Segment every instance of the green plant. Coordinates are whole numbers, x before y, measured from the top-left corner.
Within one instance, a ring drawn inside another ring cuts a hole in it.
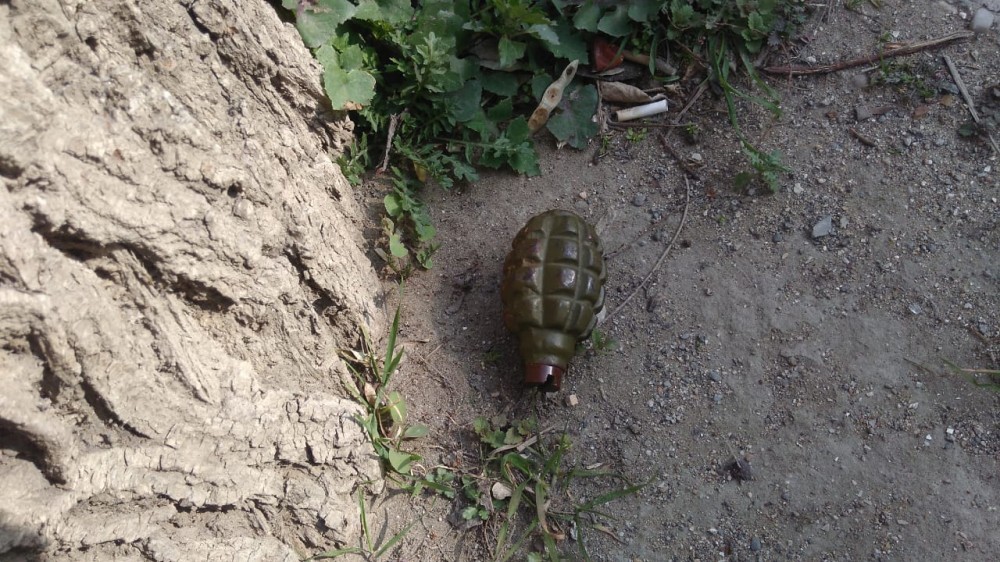
[[[492,551],[493,562],[505,562],[517,555],[532,536],[540,536],[545,556],[552,560],[561,560],[558,543],[566,538],[571,528],[577,531],[579,554],[583,559],[589,559],[582,533],[583,528],[597,525],[594,520],[607,519],[608,515],[598,510],[601,506],[621,497],[637,493],[645,485],[630,485],[625,479],[610,472],[563,466],[572,444],[566,433],[549,438],[544,431],[539,430],[534,420],[522,420],[509,424],[503,419],[490,420],[477,418],[473,427],[482,444],[487,447],[482,475],[476,481],[494,482],[492,486],[485,487],[471,481],[465,488],[468,498],[474,502],[462,512],[463,517],[484,519],[498,518],[499,526]],[[624,482],[624,486],[598,496],[586,502],[578,503],[569,497],[568,488],[576,479],[608,477]],[[528,553],[528,559],[539,559],[539,553]],[[495,493],[497,486],[504,493]]]
[[[376,560],[392,550],[410,531],[417,521],[412,521],[383,544],[376,545],[371,535],[367,511],[363,491],[359,489],[358,500],[363,543],[361,547],[348,547],[336,549],[312,556],[306,560],[325,559],[332,559],[352,554],[360,555],[367,560]]]
[[[498,363],[502,357],[501,351],[495,349],[491,349],[483,354],[483,360],[484,364],[494,365]]]
[[[929,100],[935,98],[938,92],[938,88],[929,77],[933,74],[934,70],[930,68],[922,68],[906,62],[891,60],[882,60],[877,71],[873,76],[871,84],[891,87],[900,93],[909,96],[915,95],[922,100]]]
[[[618,349],[619,345],[617,341],[610,337],[601,330],[595,328],[592,333],[590,338],[593,350],[598,353],[610,353]]]
[[[626,140],[631,143],[638,143],[645,139],[648,134],[648,130],[645,128],[631,128],[626,131]]]
[[[424,204],[418,199],[417,194],[420,184],[415,180],[404,175],[399,169],[393,167],[393,190],[384,197],[384,207],[389,219],[383,223],[388,242],[389,251],[395,262],[388,260],[395,269],[401,269],[399,263],[407,259],[410,253],[408,247],[414,249],[414,257],[419,264],[426,269],[432,268],[432,256],[440,246],[433,241],[436,231],[431,222],[430,216]],[[406,233],[399,230],[402,223],[408,227]],[[404,236],[408,238],[408,244],[404,243]]]
[[[475,167],[506,168],[531,176],[541,173],[526,116],[531,113],[547,86],[572,59],[588,64],[587,42],[598,34],[650,56],[650,72],[661,79],[655,60],[675,45],[693,61],[710,70],[709,79],[723,89],[734,127],[737,123],[733,96],[746,98],[777,112],[777,98],[757,74],[749,59],[767,43],[778,43],[802,16],[801,0],[650,0],[622,3],[509,0],[433,0],[417,3],[401,0],[282,0],[282,6],[292,11],[301,36],[323,67],[323,83],[333,111],[358,111],[357,130],[361,139],[343,161],[352,180],[360,177],[357,168],[384,154],[421,184],[430,180],[446,188],[477,178]],[[582,149],[599,130],[592,119],[598,101],[595,87],[575,83],[565,89],[562,101],[544,127],[560,141]],[[431,251],[426,235],[417,231],[413,236],[399,235],[393,256],[398,257],[406,247],[424,267],[429,267]],[[739,66],[764,93],[763,97],[749,96],[731,84],[729,72]],[[397,228],[401,218],[388,210]],[[408,185],[403,191],[412,195],[418,190]],[[412,212],[397,205],[404,216]]]
[[[408,425],[406,401],[398,391],[389,391],[388,386],[402,359],[403,351],[396,348],[401,309],[397,308],[388,336],[384,358],[374,352],[367,330],[362,327],[361,350],[349,350],[341,353],[354,377],[354,384],[347,384],[347,389],[354,399],[366,407],[366,415],[359,417],[358,421],[365,430],[373,444],[376,453],[390,470],[401,475],[410,475],[413,463],[421,459],[420,455],[400,449],[404,441],[426,436],[428,432],[427,425]]]
[[[948,360],[944,360],[950,370],[966,379],[974,385],[981,388],[985,388],[996,392],[1000,392],[1000,370],[996,369],[988,369],[966,368],[960,367],[956,364]],[[986,380],[981,380],[983,375],[985,375]]]
[[[748,142],[741,141],[743,151],[754,172],[743,171],[736,175],[734,179],[734,185],[738,191],[745,191],[752,182],[756,180],[768,187],[771,192],[777,192],[779,188],[779,173],[788,173],[792,171],[782,164],[780,151],[776,150],[769,153],[764,152]]]

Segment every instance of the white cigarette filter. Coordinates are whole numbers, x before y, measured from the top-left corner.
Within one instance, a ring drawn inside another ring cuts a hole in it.
[[[616,117],[618,121],[627,121],[664,113],[668,110],[667,100],[660,100],[660,101],[616,111]]]

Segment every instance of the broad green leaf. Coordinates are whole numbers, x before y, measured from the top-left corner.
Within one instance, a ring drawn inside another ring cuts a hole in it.
[[[525,43],[511,40],[506,35],[500,38],[498,46],[500,59],[499,62],[501,68],[509,68],[521,58],[523,57],[527,46]]]
[[[429,218],[425,218],[422,220],[414,220],[414,229],[420,242],[424,242],[433,239],[436,234],[436,230],[430,223]]]
[[[509,123],[505,133],[507,137],[513,144],[517,144],[528,139],[531,133],[526,120],[523,116],[520,116]],[[595,110],[596,108],[596,89],[595,91]]]
[[[490,92],[498,95],[507,97],[514,96],[517,92],[519,85],[517,77],[513,74],[508,72],[485,71],[482,77],[482,88]]]
[[[352,17],[358,8],[346,0],[317,0],[311,3],[299,2],[296,11],[296,25],[306,45],[311,48],[317,47],[327,42],[336,34],[338,26]]]
[[[562,111],[551,118],[547,124],[547,129],[559,140],[567,143],[574,148],[583,149],[587,144],[588,140],[598,133],[598,125],[592,120],[597,108],[597,93],[595,88],[590,84],[583,86],[579,86],[567,93],[560,105]]]
[[[390,448],[387,454],[387,459],[392,469],[396,472],[402,474],[409,474],[410,472],[412,462],[419,460],[420,456]]]
[[[317,60],[324,68],[329,67],[341,67],[340,55],[336,49],[330,44],[325,44],[314,51],[314,55]]]
[[[396,193],[390,193],[384,197],[384,206],[388,215],[394,218],[398,217],[402,210],[402,209],[399,197]]]
[[[407,409],[405,401],[401,394],[397,391],[391,391],[387,398],[387,403],[385,407],[394,423],[399,424],[405,423],[407,415]]]
[[[408,251],[402,241],[399,232],[394,232],[390,234],[389,241],[389,245],[390,253],[395,257],[402,258],[408,255]]]
[[[598,25],[602,12],[600,7],[592,0],[588,0],[578,9],[573,19],[573,25],[578,29],[593,32],[598,31]]]
[[[347,71],[335,66],[325,68],[323,77],[324,87],[334,110],[344,109],[353,103],[362,106],[368,105],[374,96],[375,78],[370,74],[362,70],[353,70]]]
[[[478,436],[482,437],[490,431],[490,425],[487,419],[483,417],[476,417],[473,422],[473,427],[474,431]]]
[[[510,118],[513,113],[513,103],[511,98],[506,98],[491,108],[487,112],[487,117],[494,122],[501,122]]]
[[[360,70],[364,68],[364,51],[357,45],[349,45],[344,49],[339,51],[339,62],[338,66],[347,71],[354,70]]]
[[[464,123],[473,119],[477,114],[481,112],[481,101],[483,85],[479,80],[472,80],[465,83],[462,88],[448,95],[451,102],[449,105],[451,115],[456,121]]]
[[[510,157],[510,165],[513,170],[528,176],[537,176],[541,174],[538,158],[538,156],[530,142],[526,141],[522,146],[518,147],[517,151]]]
[[[540,101],[549,85],[553,82],[553,78],[546,74],[535,74],[531,80],[531,90],[533,98]]]
[[[628,15],[628,9],[626,5],[619,4],[614,11],[606,14],[602,17],[598,24],[598,30],[603,32],[613,37],[623,37],[629,34],[631,30],[631,22]]]
[[[403,439],[412,439],[424,437],[429,434],[429,428],[425,425],[418,424],[407,427],[403,434]]]
[[[559,44],[559,37],[550,25],[542,24],[536,24],[529,27],[528,31],[543,41],[550,44]]]
[[[465,508],[461,512],[461,516],[463,520],[469,521],[477,517],[478,513],[478,506],[470,506]]]
[[[409,21],[413,15],[413,9],[409,0],[360,0],[358,3],[358,8],[354,17],[361,20],[375,22],[385,22],[394,25],[403,24]]]
[[[634,0],[628,3],[628,15],[633,21],[640,22],[645,22],[654,20],[660,9],[662,2],[657,0]]]
[[[560,21],[553,28],[559,39],[558,44],[552,43],[547,44],[548,49],[556,56],[570,60],[577,60],[582,64],[589,64],[589,55],[586,44],[581,34],[576,31],[567,21]]]
[[[514,428],[509,428],[506,432],[504,439],[504,444],[509,445],[518,443],[522,441],[522,437],[518,434]]]
[[[480,107],[479,109],[470,120],[465,123],[465,126],[472,131],[478,132],[482,138],[493,137],[499,132],[493,120],[492,121]],[[466,152],[471,152],[474,147],[471,144],[467,145],[468,151]]]

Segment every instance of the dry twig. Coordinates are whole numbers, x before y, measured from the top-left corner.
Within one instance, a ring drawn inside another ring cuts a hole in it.
[[[970,31],[960,31],[935,39],[909,44],[864,57],[827,65],[809,66],[789,66],[767,67],[762,69],[765,73],[791,76],[824,74],[873,63],[889,58],[911,54],[925,50],[942,46],[955,41],[967,39],[975,34]]]
[[[980,124],[980,119],[973,101],[965,85],[957,68],[949,56],[944,55],[943,58],[946,65],[968,108],[969,111],[975,123]],[[997,143],[991,133],[987,132],[987,136],[995,153],[1000,153],[1000,149]]]
[[[624,301],[613,310],[608,316],[606,321],[617,315],[646,284],[657,271],[664,260],[669,253],[677,239],[685,224],[690,204],[691,189],[687,176],[685,176],[686,192],[686,198],[684,210],[679,224],[672,238],[649,272],[635,289],[626,297]]]
[[[854,127],[850,127],[848,130],[850,134],[863,144],[870,147],[877,147],[877,142],[873,139],[861,133]]]

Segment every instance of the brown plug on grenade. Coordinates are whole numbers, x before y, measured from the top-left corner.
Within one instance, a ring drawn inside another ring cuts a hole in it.
[[[606,273],[601,242],[594,228],[577,215],[569,211],[551,210],[531,218],[516,236],[504,264],[501,291],[504,321],[507,328],[517,334],[525,370],[524,381],[526,385],[539,386],[546,392],[558,391],[578,341],[588,338],[604,305]]]

